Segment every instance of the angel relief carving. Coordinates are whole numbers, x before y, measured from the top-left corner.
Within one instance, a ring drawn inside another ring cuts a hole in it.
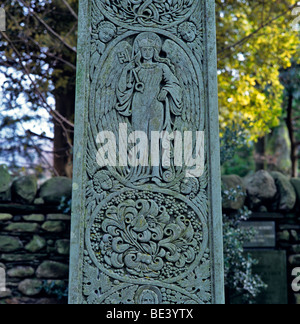
[[[143,133],[150,141],[142,148],[148,154],[140,154],[147,160],[140,164],[140,168],[131,168],[128,172],[124,169],[115,171],[124,176],[124,172],[131,173],[130,178],[132,182],[143,183],[151,181],[163,187],[163,183],[173,184],[177,177],[182,179],[185,175],[185,166],[180,162],[176,164],[174,153],[175,144],[171,142],[170,155],[171,159],[170,163],[165,164],[161,152],[165,149],[164,138],[156,145],[160,147],[159,165],[154,165],[151,160],[151,151],[157,142],[152,141],[152,133],[156,132],[160,134],[182,134],[186,131],[195,132],[204,130],[204,122],[203,99],[200,95],[199,79],[193,63],[183,48],[173,41],[152,32],[144,32],[119,42],[109,53],[104,59],[101,68],[92,59],[93,73],[91,103],[92,112],[90,122],[98,126],[92,137],[97,138],[97,133],[108,130],[117,135],[120,134],[120,124],[127,124],[128,132],[133,131]],[[191,150],[195,150],[199,143],[194,141]],[[177,159],[181,158],[182,153],[178,152]],[[179,141],[183,142],[183,138],[179,137]]]
[[[133,129],[146,132],[150,139],[151,131],[161,131],[167,128],[171,124],[170,115],[170,111],[176,116],[180,116],[182,112],[182,103],[183,91],[175,74],[174,67],[169,59],[162,58],[160,55],[162,48],[162,41],[160,37],[153,33],[143,33],[136,37],[133,48],[132,58],[131,60],[127,51],[128,63],[123,69],[118,85],[117,94],[119,103],[116,108],[123,116],[131,116]]]

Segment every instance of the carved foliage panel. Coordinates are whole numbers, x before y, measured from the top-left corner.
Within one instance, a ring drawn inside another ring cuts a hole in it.
[[[202,0],[91,0],[91,44],[89,72],[90,80],[87,151],[86,156],[86,206],[83,287],[82,294],[85,303],[94,304],[104,303],[113,304],[210,303],[212,299],[211,292],[211,264],[209,243],[208,164],[200,178],[185,178],[186,168],[173,165],[154,167],[145,166],[129,167],[99,167],[96,156],[99,145],[96,139],[100,131],[112,131],[116,136],[119,145],[123,142],[118,125],[127,125],[127,131],[142,131],[149,134],[154,131],[206,131],[205,110],[206,103],[203,77],[204,35]]]

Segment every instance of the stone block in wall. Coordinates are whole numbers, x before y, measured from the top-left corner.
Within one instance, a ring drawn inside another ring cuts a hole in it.
[[[47,244],[45,239],[37,235],[34,235],[34,236],[30,242],[25,246],[25,248],[28,252],[35,253],[40,251],[45,248],[46,244]]]
[[[56,245],[55,245],[57,253],[61,255],[69,255],[70,251],[70,241],[68,240],[58,240],[57,242],[56,240]]]
[[[30,214],[32,215],[27,215],[23,216],[23,218],[25,221],[32,222],[44,222],[45,220],[45,216],[42,214]]]
[[[288,230],[283,230],[285,231],[282,231],[278,233],[277,232],[277,237],[279,241],[289,242],[290,240],[290,234]]]
[[[295,230],[291,230],[291,237],[294,242],[298,242],[299,240],[299,236],[297,231]]]
[[[31,176],[24,176],[17,179],[13,182],[11,190],[12,194],[12,198],[14,202],[25,204],[32,204],[37,194],[38,189],[37,178],[33,175],[29,175]]]
[[[23,246],[23,245],[19,238],[8,236],[1,235],[0,238],[0,252],[4,252],[8,253],[13,252],[20,250]]]
[[[295,299],[295,303],[296,305],[300,305],[300,294],[296,294],[294,295]]]
[[[7,275],[12,278],[28,278],[32,277],[35,273],[35,269],[29,266],[18,266],[11,269],[7,272]]]
[[[291,247],[291,251],[296,254],[300,254],[300,245],[294,245]]]
[[[69,266],[65,264],[59,262],[53,261],[44,261],[38,268],[36,272],[36,274],[38,278],[49,279],[61,279],[68,278],[69,270]]]
[[[6,166],[4,165],[0,165],[0,201],[9,201],[11,198],[11,177]]]
[[[42,229],[48,232],[55,233],[59,233],[65,231],[66,227],[65,223],[62,221],[47,221],[42,225]]]
[[[56,220],[63,221],[71,221],[71,217],[70,215],[62,214],[48,214],[47,216],[47,220],[54,220],[58,221]]]
[[[43,288],[43,283],[41,280],[33,279],[25,279],[25,280],[21,282],[18,286],[18,290],[23,294],[26,296],[35,296],[41,293],[41,292]]]
[[[43,259],[48,256],[46,255],[48,254],[28,254],[30,253],[24,254],[24,253],[22,254],[11,253],[7,254],[1,254],[0,257],[0,261],[5,263],[6,262],[19,262],[19,263],[24,262],[37,261],[35,260]]]
[[[236,175],[228,175],[222,177],[222,193],[223,191],[222,200],[222,204],[224,209],[228,209],[237,210],[241,209],[244,206],[246,198],[246,188],[242,178]],[[232,193],[235,192],[235,194]]]
[[[70,199],[72,194],[72,180],[68,178],[64,177],[57,177],[46,181],[40,188],[39,197],[43,199],[46,205],[47,204],[58,205],[61,203],[62,197],[65,197],[66,199]]]
[[[7,221],[12,219],[14,217],[10,214],[4,213],[0,213],[0,221]]]
[[[273,177],[267,171],[261,170],[250,176],[246,178],[245,182],[246,184],[246,188],[249,201],[250,208],[256,208],[267,203],[268,203],[274,199],[277,193],[277,188]]]
[[[8,232],[21,233],[21,232],[26,233],[35,233],[39,231],[40,229],[40,225],[36,223],[26,223],[18,222],[16,223],[12,223],[8,225],[4,228],[4,231]]]
[[[296,267],[300,266],[300,254],[296,254],[298,255],[293,255],[289,257],[289,261],[290,265],[295,267],[296,265]]]
[[[294,208],[296,204],[296,198],[297,200],[296,192],[288,177],[278,172],[271,172],[271,174],[275,181],[277,187],[278,193],[278,199],[276,203],[274,202],[273,206],[274,210],[276,210],[284,212],[288,212],[294,209]]]

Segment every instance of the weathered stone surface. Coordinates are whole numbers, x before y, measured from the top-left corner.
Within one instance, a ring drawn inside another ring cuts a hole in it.
[[[10,187],[11,185],[11,177],[6,166],[4,165],[0,165],[0,201],[7,201],[10,199],[11,195]]]
[[[61,263],[53,261],[44,261],[38,268],[36,272],[36,274],[38,278],[49,279],[63,279],[68,277],[69,268],[68,265]]]
[[[41,214],[31,214],[33,215],[29,215],[23,216],[23,218],[25,221],[34,222],[44,222],[45,220],[45,216]]]
[[[13,268],[8,271],[7,273],[9,277],[16,278],[29,278],[35,274],[35,269],[29,266],[19,266],[14,268]]]
[[[47,221],[42,225],[42,229],[48,232],[55,233],[63,232],[65,229],[65,223],[61,221]]]
[[[261,170],[250,176],[246,178],[246,187],[248,195],[250,202],[250,207],[256,207],[270,201],[276,196],[277,190],[275,182],[272,176],[268,172]]]
[[[271,174],[275,181],[277,188],[279,196],[278,206],[278,210],[287,212],[292,210],[295,206],[296,202],[296,192],[290,181],[290,179],[284,175],[278,172],[272,172]]]
[[[26,279],[19,284],[18,288],[20,292],[27,296],[35,296],[41,293],[43,287],[43,283],[41,280],[31,279]]]
[[[222,186],[223,198],[222,202],[223,204],[223,208],[226,209],[238,210],[242,208],[244,206],[246,197],[246,188],[242,178],[236,175],[228,175],[222,177]]]
[[[1,234],[0,239],[0,252],[14,252],[22,248],[22,242],[17,238],[9,236],[2,236]]]
[[[72,192],[72,180],[65,177],[55,177],[57,178],[52,178],[44,183],[41,187],[40,190],[39,197],[43,199],[46,205],[47,204],[52,204],[59,205],[63,196],[67,199],[71,198]]]
[[[32,175],[28,176],[20,177],[13,182],[12,189],[12,196],[14,201],[17,202],[27,204],[31,204],[34,200],[36,196],[38,187],[37,184],[37,180],[35,176]]]
[[[56,241],[56,249],[57,253],[61,254],[62,255],[69,255],[70,251],[70,241],[68,240],[60,240]]]
[[[46,240],[43,238],[37,235],[35,235],[31,241],[25,247],[26,250],[32,253],[35,253],[41,251],[46,245]]]
[[[77,88],[76,128],[74,152],[75,164],[73,190],[73,237],[71,257],[70,303],[92,303],[97,284],[103,285],[100,290],[109,292],[97,294],[97,302],[101,304],[186,303],[224,303],[224,275],[222,267],[222,220],[220,188],[219,141],[218,127],[215,16],[214,0],[184,0],[180,1],[82,0],[81,27],[79,34],[80,70]],[[107,142],[105,131],[109,131],[112,139],[99,150],[99,145]],[[166,132],[176,134],[169,145]],[[197,163],[190,160],[193,152],[198,154]],[[114,155],[118,150],[120,154],[117,163],[113,163]],[[139,143],[138,151],[134,151],[132,143]],[[155,150],[150,158],[150,145]],[[163,138],[150,139],[160,134]]]
[[[33,233],[38,232],[40,228],[39,224],[35,223],[12,223],[7,226],[6,226],[4,230],[8,232],[16,232],[14,233],[20,232]]]
[[[1,213],[0,216],[0,221],[5,221],[10,220],[14,217],[10,214]]]

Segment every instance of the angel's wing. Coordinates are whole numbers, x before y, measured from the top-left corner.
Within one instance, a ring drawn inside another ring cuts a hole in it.
[[[163,46],[163,50],[167,55],[167,57],[172,63],[175,66],[176,74],[181,86],[184,90],[183,95],[183,105],[182,112],[181,116],[177,117],[175,123],[174,128],[177,130],[186,130],[193,131],[200,130],[201,120],[201,109],[204,109],[204,107],[200,107],[200,94],[198,80],[197,75],[194,68],[191,60],[183,49],[177,44],[171,40],[166,40]]]
[[[107,57],[103,65],[97,81],[97,86],[95,110],[95,120],[99,131],[112,131],[116,134],[118,134],[120,123],[126,123],[127,119],[119,114],[119,113],[116,109],[117,103],[117,91],[120,78],[125,65],[128,64],[129,53],[132,53],[132,47],[128,42],[124,41],[113,48],[113,49]]]
[[[119,124],[125,124],[130,125],[128,118],[121,115],[116,108],[118,103],[117,92],[121,75],[124,68],[130,58],[130,53],[132,53],[132,47],[128,42],[123,41],[113,48],[107,55],[104,53],[101,59],[102,63],[98,65],[92,79],[90,99],[89,120],[89,145],[88,150],[92,160],[96,162],[95,155],[100,146],[96,142],[97,135],[104,131],[111,132],[115,135],[117,142],[117,147],[119,147]],[[93,173],[99,167],[93,162],[89,169],[90,173]],[[123,177],[126,176],[126,170],[117,168],[117,172]]]

